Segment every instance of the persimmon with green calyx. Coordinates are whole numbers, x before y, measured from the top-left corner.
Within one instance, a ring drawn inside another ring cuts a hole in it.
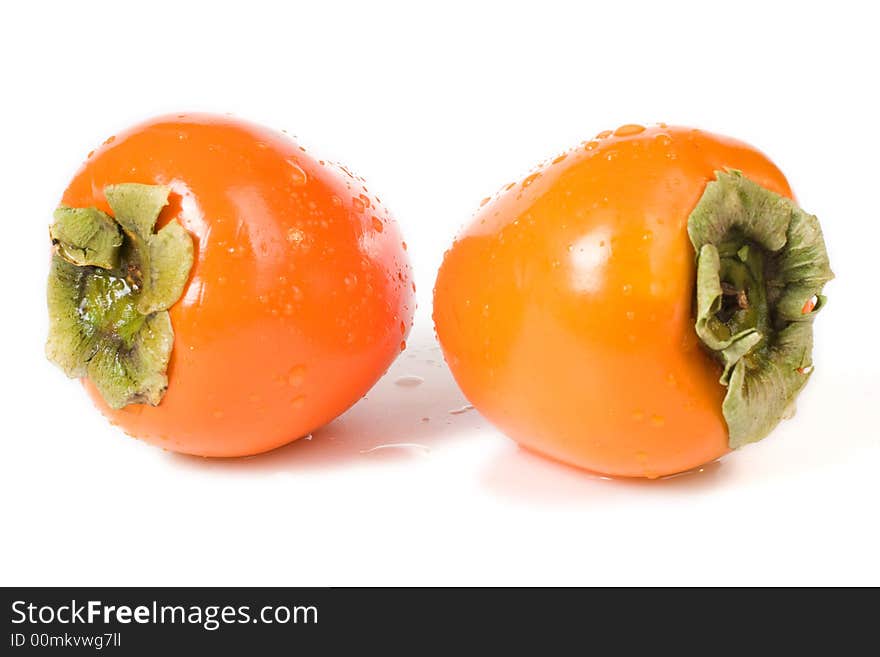
[[[70,376],[81,378],[99,410],[128,433],[171,450],[205,456],[242,456],[266,451],[308,434],[332,420],[363,396],[399,354],[412,322],[414,295],[411,272],[398,227],[376,196],[348,170],[313,157],[287,135],[226,116],[187,114],[154,118],[109,139],[89,156],[66,190],[49,232],[53,246],[48,289],[50,332],[46,354]]]
[[[606,132],[554,159],[485,203],[445,256],[434,291],[434,323],[447,361],[466,397],[491,421],[525,447],[570,464],[608,475],[653,478],[690,470],[764,437],[794,409],[795,399],[812,372],[812,321],[824,305],[823,286],[832,276],[818,219],[798,208],[784,175],[766,156],[742,142],[697,130],[663,125],[647,128],[632,124]]]

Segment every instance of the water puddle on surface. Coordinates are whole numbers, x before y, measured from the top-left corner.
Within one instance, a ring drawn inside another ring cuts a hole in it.
[[[429,454],[431,450],[427,446],[415,443],[389,443],[375,446],[371,448],[360,450],[360,453],[366,455],[382,453],[389,454],[398,454],[402,455],[406,454],[423,456]]]
[[[450,410],[449,413],[451,415],[460,415],[468,412],[474,409],[474,405],[467,404],[467,405],[454,409]]]
[[[402,376],[396,379],[394,383],[397,386],[405,388],[413,388],[421,385],[424,381],[423,377],[412,375],[405,375],[407,376]]]

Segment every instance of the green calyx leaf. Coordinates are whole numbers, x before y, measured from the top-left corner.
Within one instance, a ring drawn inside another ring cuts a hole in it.
[[[116,222],[110,217],[96,208],[72,208],[61,206],[54,212],[54,222],[50,228],[50,237],[60,257],[75,265],[92,265],[110,270],[118,264],[119,250],[122,244],[122,234]]]
[[[178,222],[171,222],[155,234],[154,227],[170,191],[167,187],[136,184],[120,184],[104,188],[114,218],[94,208],[58,208],[50,232],[55,250],[51,264],[47,290],[50,326],[46,355],[71,377],[89,377],[111,408],[120,408],[133,403],[159,404],[167,387],[166,373],[173,345],[173,331],[168,310],[182,295],[194,260],[193,240]]]
[[[765,437],[784,418],[793,412],[795,400],[812,372],[812,322],[825,300],[820,291],[833,277],[818,219],[800,209],[793,201],[767,190],[736,171],[716,172],[716,180],[709,183],[688,221],[688,234],[697,254],[696,331],[703,344],[724,366],[720,382],[728,390],[721,408],[728,427],[730,448],[737,448]]]

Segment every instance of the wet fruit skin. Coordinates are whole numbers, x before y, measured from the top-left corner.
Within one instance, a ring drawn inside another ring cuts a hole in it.
[[[725,389],[718,381],[722,369],[700,347],[694,328],[695,253],[686,233],[687,219],[717,169],[732,168],[774,192],[791,198],[791,189],[781,172],[760,152],[741,142],[701,131],[661,125],[655,127],[623,126],[569,151],[486,203],[446,254],[435,285],[434,322],[446,359],[463,392],[482,414],[521,445],[564,462],[607,475],[656,477],[689,470],[723,456],[728,450],[726,425],[720,409]]]
[[[203,456],[239,456],[267,451],[304,435],[332,420],[364,395],[397,356],[411,325],[414,302],[412,276],[397,225],[361,181],[343,169],[315,159],[287,135],[224,116],[189,114],[157,118],[114,136],[92,154],[64,192],[62,203],[77,207],[95,206],[109,213],[102,191],[105,185],[123,182],[171,185],[171,201],[160,216],[159,227],[176,217],[196,240],[195,264],[182,298],[169,310],[175,335],[167,391],[159,406],[135,405],[111,411],[88,381],[85,387],[104,414],[130,434],[169,449]]]

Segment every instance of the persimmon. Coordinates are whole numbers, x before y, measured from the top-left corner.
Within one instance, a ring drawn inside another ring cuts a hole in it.
[[[50,333],[47,354],[71,376],[82,377],[90,395],[104,414],[130,434],[169,449],[203,456],[237,456],[264,452],[305,435],[336,417],[363,396],[396,357],[411,326],[414,298],[412,276],[398,227],[378,198],[344,168],[316,159],[288,135],[224,116],[183,114],[153,119],[110,138],[90,156],[65,190],[50,232],[54,246],[49,284]]]
[[[467,398],[492,422],[525,447],[576,466],[613,476],[656,477],[689,470],[763,437],[788,413],[812,370],[812,320],[823,304],[822,287],[832,277],[818,221],[797,206],[786,178],[764,154],[741,142],[698,130],[660,125],[648,128],[631,124],[606,132],[554,159],[485,203],[446,254],[435,284],[434,321],[446,360]]]

